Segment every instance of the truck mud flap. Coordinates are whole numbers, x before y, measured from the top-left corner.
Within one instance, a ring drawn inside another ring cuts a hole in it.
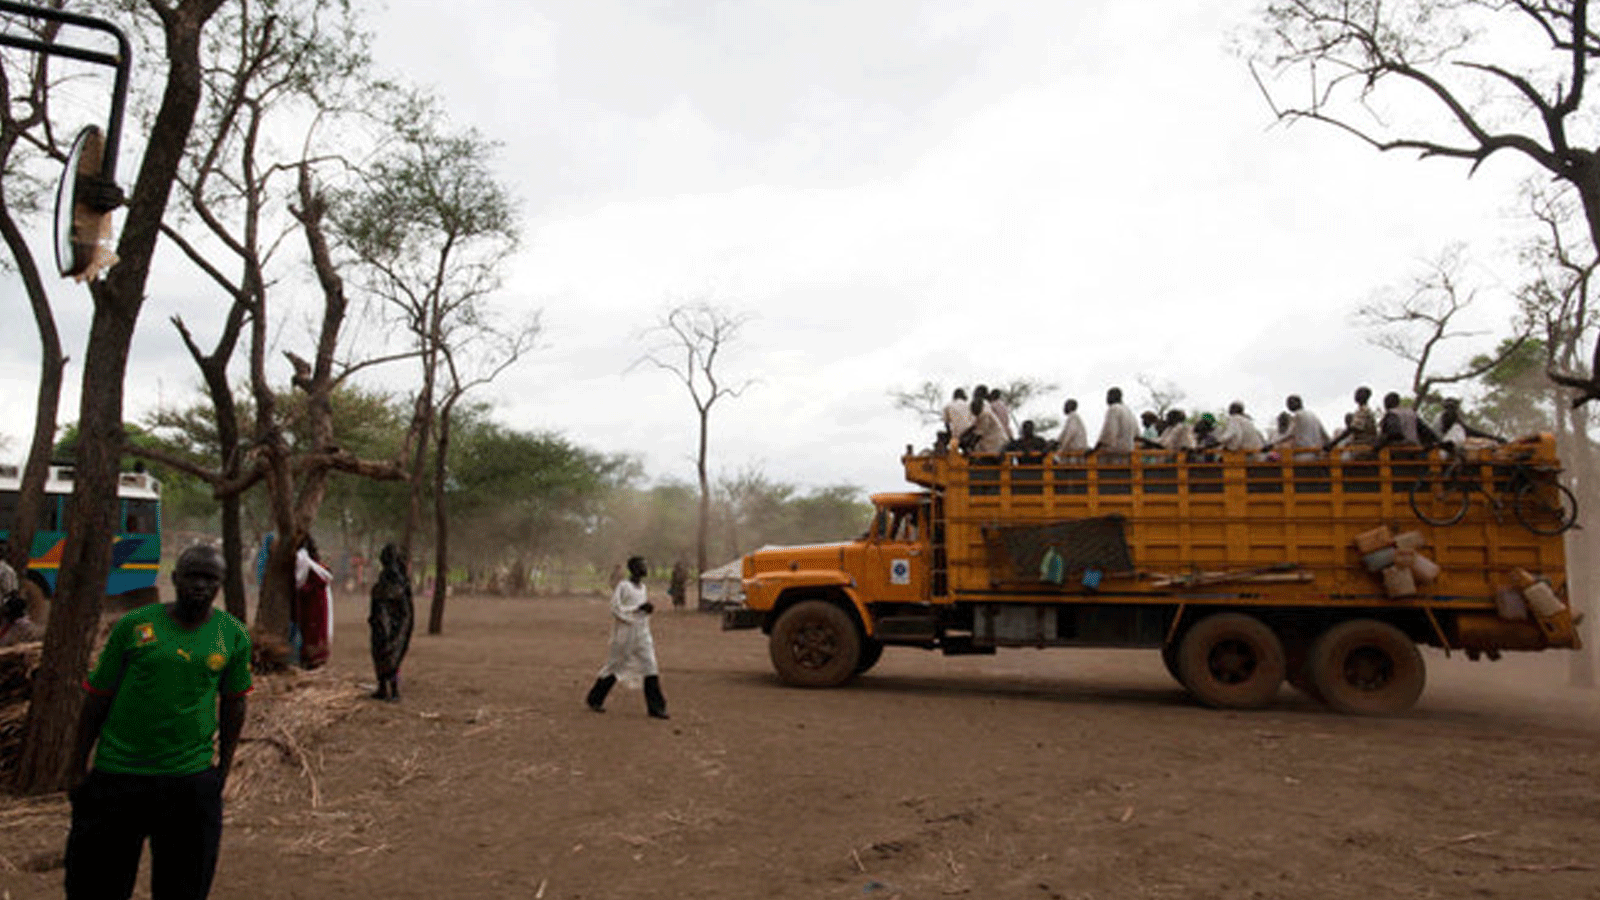
[[[740,607],[736,608],[723,609],[722,630],[743,630],[760,628],[764,623],[766,615],[765,611]]]

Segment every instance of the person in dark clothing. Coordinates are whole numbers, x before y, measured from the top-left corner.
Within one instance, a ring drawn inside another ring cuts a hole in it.
[[[1438,443],[1438,437],[1413,409],[1404,405],[1399,394],[1390,391],[1384,398],[1385,412],[1379,423],[1379,432],[1377,440],[1371,448],[1374,453],[1388,446],[1403,445],[1430,448]]]
[[[381,571],[371,590],[369,618],[371,651],[377,683],[373,698],[395,701],[401,699],[398,683],[400,667],[409,645],[414,623],[414,609],[405,557],[400,548],[393,544],[387,544],[380,553]]]
[[[1025,460],[1036,462],[1047,452],[1051,449],[1051,442],[1036,434],[1034,420],[1024,420],[1021,425],[1021,435],[1005,445],[1005,452],[1021,454]]]
[[[668,591],[674,609],[682,609],[685,605],[689,573],[686,565],[681,560],[676,562],[671,572]]]

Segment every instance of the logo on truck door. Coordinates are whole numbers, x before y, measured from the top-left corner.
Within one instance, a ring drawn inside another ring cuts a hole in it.
[[[890,564],[890,583],[897,585],[907,585],[911,583],[911,565],[909,559],[893,559]]]

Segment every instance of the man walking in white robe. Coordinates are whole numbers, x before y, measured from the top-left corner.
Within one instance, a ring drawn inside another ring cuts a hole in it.
[[[643,557],[633,556],[627,562],[629,578],[616,584],[609,610],[613,618],[609,655],[586,699],[587,707],[596,712],[604,712],[604,702],[609,692],[619,679],[634,686],[642,677],[647,710],[651,718],[670,719],[659,683],[659,676],[649,619],[654,610],[643,584],[649,570]]]

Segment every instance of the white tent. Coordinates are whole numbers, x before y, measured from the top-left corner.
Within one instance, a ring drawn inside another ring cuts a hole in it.
[[[699,608],[703,611],[717,610],[727,607],[735,607],[743,604],[742,575],[742,558],[737,558],[729,562],[703,572],[700,577],[700,591]]]

